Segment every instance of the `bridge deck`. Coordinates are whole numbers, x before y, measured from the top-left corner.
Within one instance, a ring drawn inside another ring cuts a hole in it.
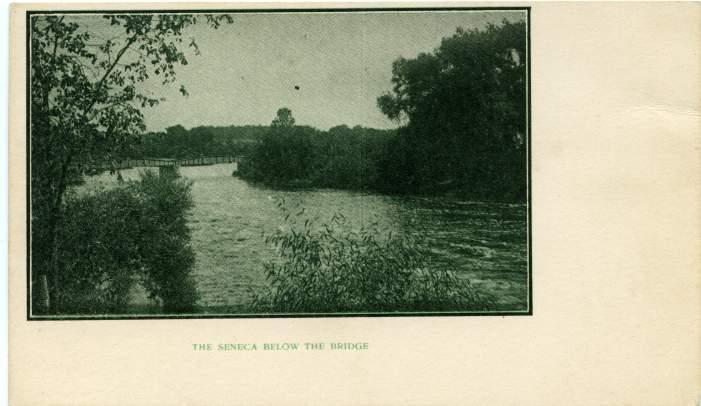
[[[239,156],[226,156],[222,157],[207,157],[180,159],[158,158],[128,159],[111,163],[103,163],[93,167],[96,169],[102,170],[119,169],[127,169],[135,167],[143,167],[196,166],[211,165],[221,163],[238,163],[241,157]]]

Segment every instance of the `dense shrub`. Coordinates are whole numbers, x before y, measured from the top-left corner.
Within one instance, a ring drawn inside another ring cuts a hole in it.
[[[191,274],[194,266],[195,255],[190,245],[191,234],[187,224],[186,215],[193,206],[191,194],[191,182],[175,176],[159,176],[149,171],[142,173],[141,180],[132,184],[131,188],[142,203],[141,220],[141,234],[139,238],[140,256],[143,266],[142,280],[151,298],[160,299],[164,312],[192,312],[197,296],[194,281]]]
[[[88,314],[127,312],[130,291],[135,282],[142,283],[151,298],[160,302],[164,312],[192,312],[197,296],[191,274],[195,256],[189,244],[190,233],[186,225],[186,214],[192,206],[189,182],[177,177],[161,176],[145,171],[139,181],[127,182],[113,189],[70,194],[66,199],[64,220],[59,232],[60,252],[56,309],[61,313]]]
[[[56,284],[55,307],[62,313],[75,313],[79,314],[123,312],[128,304],[129,292],[135,280],[136,271],[141,268],[138,243],[140,234],[141,204],[132,191],[126,188],[93,192],[82,196],[72,195],[67,197],[63,226],[59,230],[59,267],[58,280]]]
[[[341,214],[336,214],[328,222],[317,224],[317,219],[303,219],[285,212],[286,225],[267,237],[267,241],[278,248],[279,259],[266,263],[265,270],[269,286],[256,296],[255,303],[260,312],[381,312],[404,311],[458,311],[485,310],[494,306],[491,299],[451,271],[435,267],[427,260],[428,256],[411,239],[390,234],[383,235],[375,224],[356,231],[350,228]],[[278,204],[284,211],[284,201]]]

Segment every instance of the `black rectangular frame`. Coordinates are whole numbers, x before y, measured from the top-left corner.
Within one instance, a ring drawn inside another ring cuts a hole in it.
[[[27,233],[26,240],[27,262],[26,269],[27,296],[26,300],[28,321],[135,320],[176,319],[235,319],[258,318],[318,318],[341,317],[406,317],[471,316],[533,316],[532,249],[532,215],[531,140],[532,129],[531,110],[531,7],[444,7],[344,8],[331,8],[227,9],[198,9],[176,10],[161,9],[87,10],[27,10],[26,15],[26,155],[26,225]],[[31,76],[30,63],[31,27],[30,20],[32,15],[45,14],[125,14],[132,13],[149,14],[160,13],[179,14],[202,13],[234,13],[238,14],[257,13],[301,13],[340,12],[435,11],[492,11],[490,10],[526,11],[527,39],[527,63],[526,67],[527,91],[527,209],[528,307],[526,311],[466,312],[419,312],[389,313],[374,312],[336,313],[271,313],[249,314],[184,314],[160,315],[156,314],[138,315],[77,315],[39,316],[31,314],[31,144],[31,96],[30,92]]]

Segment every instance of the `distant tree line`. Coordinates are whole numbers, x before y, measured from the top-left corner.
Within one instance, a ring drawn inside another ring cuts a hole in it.
[[[422,53],[412,59],[399,58],[392,65],[392,91],[377,98],[378,108],[401,126],[395,132],[338,126],[326,132],[307,127],[295,126],[289,109],[280,109],[276,118],[239,168],[239,174],[242,178],[278,186],[304,186],[371,189],[387,193],[438,194],[448,193],[476,199],[512,201],[525,201],[527,193],[527,156],[526,29],[525,22],[512,23],[505,20],[499,25],[490,24],[483,30],[464,30],[459,28],[453,36],[445,38],[433,53]]]
[[[189,130],[180,125],[168,127],[164,132],[149,132],[142,135],[139,142],[134,145],[125,158],[133,158],[137,159],[150,157],[165,158],[194,158],[202,156],[239,156],[250,152],[254,144],[262,139],[263,135],[269,130],[268,126],[253,125],[235,126],[203,126],[195,127]]]
[[[329,187],[353,189],[382,189],[378,166],[383,151],[390,140],[395,138],[397,131],[376,129],[359,126],[351,127],[340,125],[325,131],[308,126],[295,125],[290,109],[282,108],[270,126],[254,125],[217,127],[203,126],[186,129],[180,125],[169,127],[163,132],[144,133],[139,143],[134,145],[127,157],[136,159],[149,157],[170,158],[189,158],[219,156],[242,156],[246,157],[239,167],[238,175],[246,179],[279,187],[303,186],[308,187]]]

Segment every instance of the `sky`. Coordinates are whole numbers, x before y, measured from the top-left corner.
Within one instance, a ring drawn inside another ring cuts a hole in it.
[[[393,12],[354,12],[232,14],[234,22],[214,30],[203,24],[189,28],[184,37],[194,37],[199,47],[200,56],[188,50],[188,65],[177,67],[178,85],[163,86],[157,83],[143,84],[148,92],[167,99],[156,107],[143,110],[148,131],[158,131],[177,124],[190,128],[202,125],[220,126],[253,124],[269,125],[279,107],[290,108],[297,124],[326,129],[341,124],[390,129],[398,125],[381,114],[376,104],[377,97],[391,90],[391,64],[399,57],[412,58],[423,52],[431,52],[439,46],[442,38],[453,35],[457,27],[478,28],[504,20],[517,21],[525,19],[525,11],[489,11]],[[184,85],[190,96],[181,96],[178,84]]]

